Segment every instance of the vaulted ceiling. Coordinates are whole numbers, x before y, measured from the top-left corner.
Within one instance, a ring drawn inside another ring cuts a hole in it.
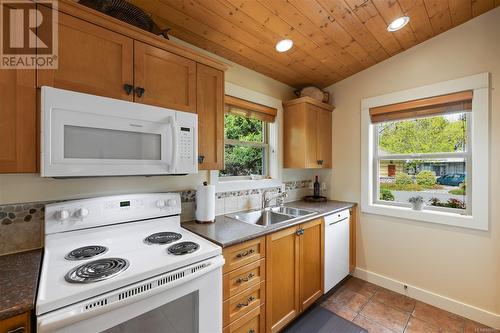
[[[324,87],[356,73],[500,5],[500,0],[128,0],[154,16],[154,21],[161,27],[171,27],[170,34],[180,39],[280,81],[294,87],[313,85]],[[391,33],[386,30],[388,24],[402,15],[410,16],[410,23],[402,29]],[[276,42],[285,38],[293,39],[294,45],[290,52],[278,53],[275,49]]]

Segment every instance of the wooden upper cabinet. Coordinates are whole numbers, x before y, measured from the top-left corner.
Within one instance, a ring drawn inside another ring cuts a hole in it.
[[[300,307],[302,311],[314,303],[317,299],[323,295],[324,268],[323,259],[324,254],[323,219],[316,219],[302,225],[302,233],[299,238],[300,246],[300,276],[299,280],[300,282]]]
[[[181,111],[196,112],[196,62],[194,61],[153,46],[138,41],[134,41],[134,65],[135,87],[135,101],[141,103],[173,109]],[[144,89],[142,94],[139,89]]]
[[[68,90],[131,101],[133,100],[133,93],[128,94],[124,88],[125,84],[133,85],[133,40],[127,37],[66,14],[59,12],[58,24],[58,30],[59,37],[58,68],[53,70],[38,69],[37,87],[45,85]],[[43,11],[51,10],[43,6],[38,7]]]
[[[274,333],[279,331],[297,316],[300,310],[299,299],[299,240],[296,235],[297,227],[291,227],[266,236],[266,323],[266,332]]]
[[[0,173],[28,173],[37,171],[37,131],[35,73],[35,70],[21,70],[5,69],[0,71]]]
[[[332,130],[332,113],[334,106],[320,102],[308,97],[304,97],[293,100],[284,103],[284,168],[331,168]]]
[[[204,170],[223,170],[224,148],[224,73],[221,71],[202,64],[197,64],[197,87],[196,85],[197,96],[196,100],[198,117],[198,143],[199,169]]]

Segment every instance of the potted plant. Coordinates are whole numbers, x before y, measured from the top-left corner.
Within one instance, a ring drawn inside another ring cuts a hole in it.
[[[424,200],[422,196],[413,196],[415,197],[410,197],[408,201],[412,204],[412,209],[415,210],[422,210],[423,204],[424,204]]]

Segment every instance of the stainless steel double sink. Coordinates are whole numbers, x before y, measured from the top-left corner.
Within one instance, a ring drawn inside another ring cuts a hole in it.
[[[228,214],[226,214],[226,217],[232,218],[240,221],[262,227],[267,227],[269,226],[287,222],[292,222],[300,218],[311,216],[317,214],[317,212],[303,209],[285,206],[278,206],[280,207],[275,207],[258,210],[251,210]]]

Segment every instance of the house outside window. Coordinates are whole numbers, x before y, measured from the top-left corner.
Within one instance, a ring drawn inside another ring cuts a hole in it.
[[[489,74],[485,73],[362,100],[362,160],[361,169],[362,185],[361,209],[366,213],[377,214],[484,230],[488,230],[488,194],[489,144],[488,140],[489,104]]]

